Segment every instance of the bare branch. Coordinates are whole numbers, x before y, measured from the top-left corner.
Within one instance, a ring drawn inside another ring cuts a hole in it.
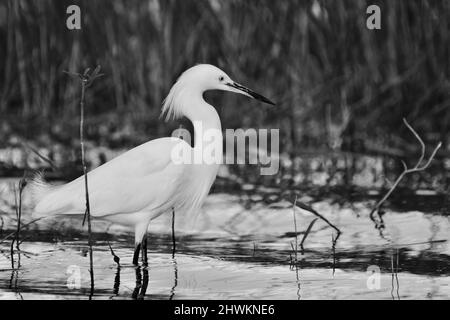
[[[325,222],[331,227],[336,230],[339,235],[341,232],[340,230],[327,219],[315,210],[310,206],[304,203],[297,201],[295,204],[294,208],[297,207],[298,207],[311,213],[315,215],[321,219]]]
[[[402,160],[401,159],[402,166],[403,164],[404,171],[407,171],[408,169],[406,163]]]
[[[404,117],[403,120],[404,123],[407,127],[413,134],[419,142],[421,146],[421,156],[418,161],[415,167],[416,168],[420,165],[424,158],[425,154],[425,145],[423,141],[415,130],[410,125]]]
[[[429,158],[424,165],[420,166],[424,159],[425,155],[425,145],[422,139],[404,118],[403,121],[404,123],[417,139],[421,147],[421,155],[418,160],[416,164],[413,168],[408,168],[406,164],[403,160],[401,161],[404,169],[402,173],[398,177],[387,193],[383,197],[373,208],[370,213],[370,219],[376,223],[376,228],[379,229],[383,227],[381,216],[379,215],[380,221],[376,221],[374,216],[375,212],[379,212],[380,208],[393,192],[404,177],[405,175],[413,173],[422,171],[428,168],[432,161],[435,157],[442,144],[440,141],[437,146],[436,146]]]
[[[424,170],[430,165],[432,160],[433,160],[437,152],[440,148],[442,146],[442,142],[439,142],[437,146],[436,146],[427,162],[426,162],[424,166],[418,168],[418,170]]]
[[[316,218],[312,220],[307,229],[301,241],[300,246],[302,253],[303,256],[304,249],[304,245],[303,247],[304,242],[312,229],[313,226],[318,219],[319,218]]]

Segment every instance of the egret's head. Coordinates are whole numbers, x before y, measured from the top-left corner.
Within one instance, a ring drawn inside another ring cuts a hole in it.
[[[163,104],[163,113],[166,113],[166,119],[180,116],[181,108],[176,108],[177,98],[181,97],[183,93],[196,93],[203,94],[203,92],[211,90],[220,90],[233,92],[245,95],[263,102],[274,105],[272,101],[235,82],[222,70],[210,64],[200,64],[186,70],[178,79],[170,91]]]

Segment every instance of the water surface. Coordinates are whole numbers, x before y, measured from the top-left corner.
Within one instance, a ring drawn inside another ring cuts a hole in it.
[[[295,239],[292,206],[287,200],[278,200],[269,204],[256,200],[250,205],[241,195],[221,193],[211,194],[197,217],[176,216],[177,250],[173,258],[170,231],[171,216],[163,216],[150,225],[149,268],[136,268],[131,265],[133,249],[133,236],[129,229],[103,222],[94,222],[94,261],[95,289],[93,299],[444,299],[450,298],[450,246],[448,241],[450,226],[448,215],[436,205],[427,208],[427,204],[439,203],[434,192],[421,192],[403,204],[398,204],[387,210],[384,219],[386,228],[380,233],[368,216],[373,199],[363,197],[351,203],[337,203],[331,196],[313,200],[312,206],[341,229],[342,234],[334,245],[335,232],[322,221],[316,221],[304,244],[305,251],[297,250],[297,263],[292,249]],[[2,189],[4,195],[1,207],[2,227],[0,247],[0,299],[88,299],[90,291],[89,261],[87,253],[87,235],[79,220],[45,219],[29,225],[21,233],[20,255],[15,249],[13,266],[11,258],[9,234],[14,231],[16,221],[11,206],[11,181],[3,181]],[[296,216],[299,243],[315,215],[299,209]],[[25,196],[23,223],[31,222]],[[122,261],[120,268],[113,260],[109,246]],[[305,196],[303,200],[312,200]]]

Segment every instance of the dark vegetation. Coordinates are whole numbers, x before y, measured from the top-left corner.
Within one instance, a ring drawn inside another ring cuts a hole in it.
[[[175,79],[184,69],[197,63],[212,63],[222,68],[234,78],[278,102],[277,108],[266,108],[236,95],[211,93],[206,96],[218,107],[224,128],[280,128],[281,152],[293,163],[282,162],[282,169],[277,177],[260,177],[252,167],[233,168],[244,181],[277,184],[289,189],[298,185],[297,173],[326,172],[329,186],[351,185],[355,174],[374,169],[362,159],[364,155],[381,158],[384,172],[374,174],[375,185],[388,188],[403,169],[401,159],[411,166],[410,158],[415,159],[421,150],[401,119],[406,118],[431,149],[440,140],[443,144],[429,170],[405,177],[400,186],[447,191],[450,181],[447,172],[450,90],[450,3],[446,1],[415,0],[407,1],[219,1],[213,0],[189,1],[105,1],[3,0],[0,4],[0,148],[0,175],[21,175],[25,167],[48,166],[50,177],[72,178],[81,174],[78,134],[78,83],[63,73],[64,69],[75,72],[100,63],[105,76],[85,95],[89,110],[85,119],[87,159],[92,166],[110,159],[109,149],[128,148],[150,139],[169,134],[179,123],[166,124],[159,119],[161,103]],[[66,28],[66,7],[78,3],[82,13],[82,30],[71,31]],[[381,7],[382,30],[366,29],[366,7],[374,3]],[[54,168],[41,159],[29,161],[30,147],[38,150],[58,167]],[[26,155],[11,157],[9,150],[20,150]],[[313,169],[310,165],[312,158],[319,164]],[[306,185],[312,184],[307,178],[300,181]]]

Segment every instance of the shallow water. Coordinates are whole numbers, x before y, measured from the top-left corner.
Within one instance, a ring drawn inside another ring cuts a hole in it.
[[[270,205],[256,202],[251,206],[239,196],[221,193],[210,195],[201,212],[194,222],[181,216],[176,218],[177,250],[173,259],[170,232],[170,216],[158,218],[150,227],[149,254],[149,268],[136,268],[131,265],[133,249],[133,236],[127,229],[102,222],[94,222],[95,239],[94,261],[95,289],[93,299],[362,299],[450,299],[450,221],[444,210],[434,207],[424,211],[424,203],[436,203],[434,193],[421,192],[405,204],[387,212],[384,217],[386,227],[381,235],[367,215],[373,200],[359,200],[350,204],[338,204],[329,197],[313,203],[313,207],[340,228],[343,233],[333,247],[332,239],[336,234],[322,221],[317,221],[305,242],[303,255],[299,250],[297,264],[292,264],[295,254],[290,247],[295,241],[292,208],[288,201],[279,201]],[[80,220],[50,220],[31,224],[21,232],[21,254],[15,252],[13,269],[10,251],[10,238],[0,243],[0,299],[88,299],[90,292],[89,260],[87,254],[86,231],[80,227]],[[3,226],[0,240],[14,230],[15,222],[11,209],[6,202],[1,205]],[[299,243],[308,225],[316,217],[305,211],[299,210],[296,214]],[[11,196],[11,181],[3,181],[3,194]],[[109,244],[121,260],[121,268],[114,263]],[[32,219],[26,212],[27,202],[25,197],[23,224]],[[410,209],[415,202],[422,203],[420,211]]]

